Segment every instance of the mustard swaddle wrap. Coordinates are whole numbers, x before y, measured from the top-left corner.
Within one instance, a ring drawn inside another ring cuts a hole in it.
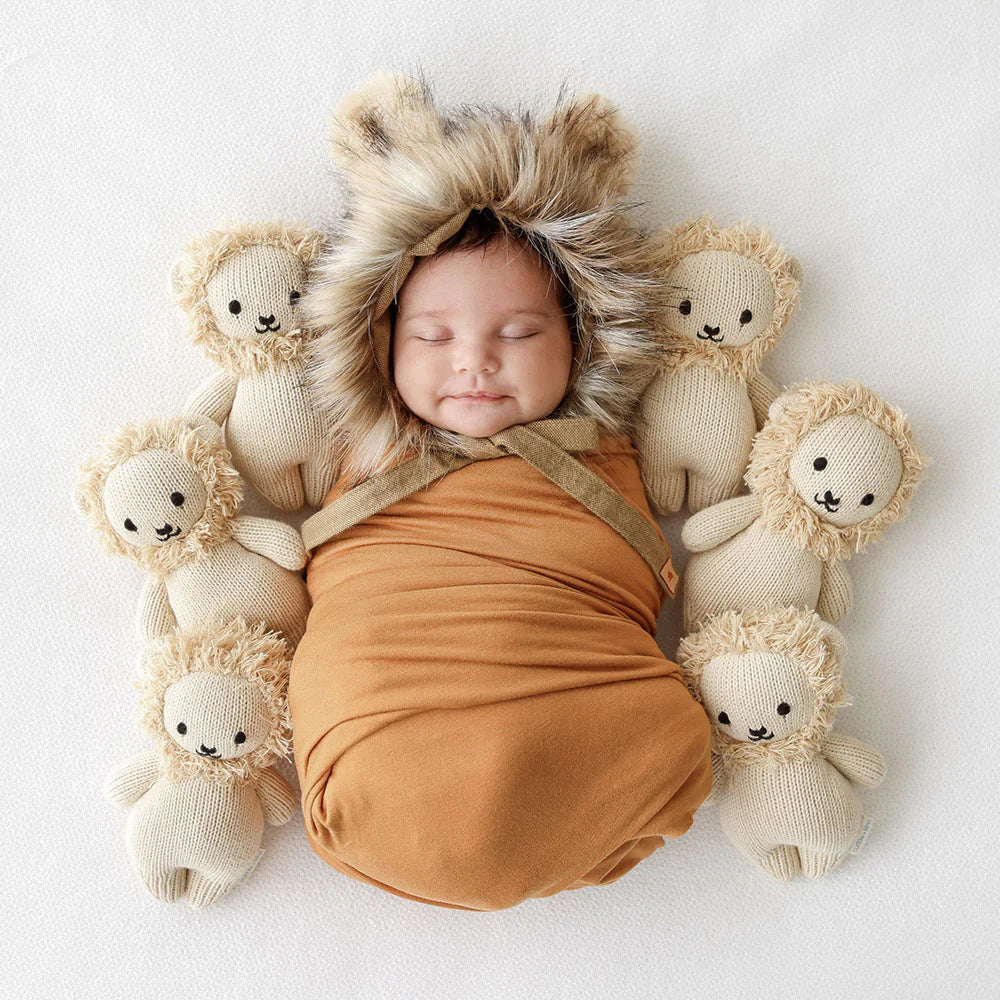
[[[306,576],[313,604],[306,633],[294,658],[289,694],[307,834],[316,853],[338,870],[401,896],[458,908],[494,910],[567,888],[611,882],[671,838],[683,834],[712,786],[708,720],[654,640],[663,590],[648,563],[622,536],[518,456],[467,464],[336,536],[316,550]],[[647,520],[662,540],[643,495],[635,450],[625,436],[607,436],[578,458]]]

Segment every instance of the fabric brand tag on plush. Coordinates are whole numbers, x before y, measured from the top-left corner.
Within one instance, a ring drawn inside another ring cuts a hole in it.
[[[865,816],[859,833],[851,849],[850,853],[856,855],[860,853],[870,832],[873,819],[871,816]]]
[[[261,848],[256,857],[252,862],[242,877],[235,885],[242,885],[254,870],[265,852],[265,850]]]

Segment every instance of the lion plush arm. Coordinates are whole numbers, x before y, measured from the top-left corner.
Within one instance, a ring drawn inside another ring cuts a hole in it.
[[[877,787],[882,781],[885,774],[885,765],[883,756],[878,750],[850,737],[829,733],[820,747],[822,755],[848,779],[864,787]]]
[[[207,417],[220,426],[227,417],[233,404],[238,386],[238,377],[227,371],[220,371],[211,376],[201,384],[189,398],[181,412],[186,420],[196,420]]]
[[[111,773],[106,780],[103,790],[105,798],[114,804],[124,806],[134,803],[152,787],[159,775],[158,755],[151,751],[145,751]]]
[[[777,386],[766,376],[759,372],[749,379],[747,386],[748,394],[755,420],[756,428],[759,431],[767,420],[769,407],[779,394]]]
[[[852,583],[842,559],[824,563],[821,572],[821,585],[816,610],[820,617],[832,624],[836,624],[844,618],[852,606]]]
[[[295,807],[296,801],[295,793],[283,776],[272,767],[267,767],[258,774],[256,785],[265,819],[272,825],[277,826],[283,825],[290,819]]]
[[[147,579],[141,592],[137,611],[137,629],[142,640],[148,641],[165,635],[176,627],[176,618],[171,607],[166,586],[163,578],[151,574]]]
[[[301,535],[297,530],[282,522],[274,520],[248,516],[234,518],[233,539],[245,548],[270,559],[287,570],[300,571],[306,564],[307,554]]]
[[[715,547],[732,537],[750,525],[761,514],[761,500],[756,494],[748,494],[726,500],[705,509],[689,517],[682,528],[681,536],[683,544],[691,552],[701,552]]]

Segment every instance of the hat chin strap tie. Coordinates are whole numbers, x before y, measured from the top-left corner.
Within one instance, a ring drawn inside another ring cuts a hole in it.
[[[589,417],[551,418],[509,427],[487,438],[459,437],[468,455],[433,453],[422,459],[418,455],[370,478],[345,493],[304,522],[301,530],[305,547],[310,551],[342,532],[445,475],[474,462],[518,455],[592,512],[625,539],[648,563],[662,588],[673,598],[678,580],[667,549],[655,527],[604,480],[574,457],[573,452],[597,451],[599,434],[596,419]]]

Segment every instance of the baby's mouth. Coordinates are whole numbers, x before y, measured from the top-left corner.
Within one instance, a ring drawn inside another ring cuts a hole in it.
[[[703,328],[703,332],[698,332],[696,336],[700,339],[706,339],[718,343],[722,342],[724,340],[724,336],[719,336],[720,327],[711,328],[706,324]]]
[[[156,528],[155,530],[159,541],[164,542],[179,535],[181,531],[180,527],[173,528],[168,522],[163,528]]]
[[[749,737],[751,741],[756,742],[764,740],[769,740],[774,737],[774,732],[766,732],[766,727],[761,727],[759,730],[749,729]]]
[[[265,324],[265,327],[262,329],[255,327],[256,332],[260,334],[267,332],[276,332],[280,329],[281,325],[280,322],[272,326],[269,324]]]
[[[195,752],[202,757],[209,757],[213,759],[221,759],[221,753],[217,752],[216,748],[207,748],[203,746]]]

